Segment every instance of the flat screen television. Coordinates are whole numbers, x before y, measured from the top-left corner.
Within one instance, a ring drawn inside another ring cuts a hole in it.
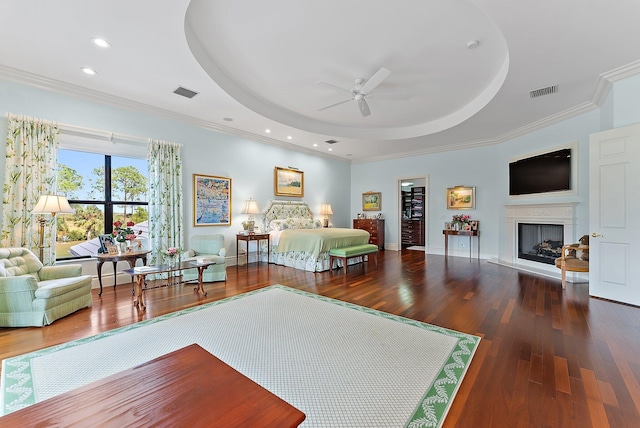
[[[565,191],[571,190],[571,170],[572,166],[571,151],[571,147],[515,161],[509,163],[509,194],[513,196],[520,195]]]

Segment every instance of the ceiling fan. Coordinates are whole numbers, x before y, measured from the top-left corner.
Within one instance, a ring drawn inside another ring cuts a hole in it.
[[[367,99],[372,98],[383,100],[406,100],[412,97],[408,94],[396,93],[380,93],[372,94],[372,91],[382,83],[391,73],[388,69],[382,67],[373,75],[367,80],[360,78],[355,79],[355,85],[351,89],[347,89],[328,83],[320,81],[315,83],[350,93],[350,98],[338,102],[321,108],[317,111],[325,110],[352,101],[357,101],[360,112],[364,118],[371,114]]]

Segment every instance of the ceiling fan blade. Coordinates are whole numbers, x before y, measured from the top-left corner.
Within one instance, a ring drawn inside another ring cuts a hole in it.
[[[387,78],[391,73],[388,69],[382,67],[367,81],[361,89],[359,93],[365,94],[369,94],[373,90]]]
[[[315,82],[315,84],[320,85],[321,85],[335,89],[346,92],[351,93],[351,91],[347,89],[325,82],[321,81],[317,81],[319,82]]]
[[[363,117],[366,117],[370,115],[370,111],[369,106],[364,97],[358,99],[358,103],[360,111]]]
[[[411,94],[399,93],[380,93],[376,92],[376,93],[368,95],[366,96],[369,98],[374,98],[380,100],[407,100],[411,98]]]
[[[324,110],[343,104],[353,100],[352,99],[348,99],[323,107],[317,110],[320,111]]]

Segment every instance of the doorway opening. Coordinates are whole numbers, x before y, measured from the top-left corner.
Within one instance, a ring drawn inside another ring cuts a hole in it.
[[[428,204],[427,189],[428,177],[414,177],[412,178],[405,178],[398,180],[399,196],[399,235],[400,250],[409,249],[426,250],[427,234],[427,220]]]

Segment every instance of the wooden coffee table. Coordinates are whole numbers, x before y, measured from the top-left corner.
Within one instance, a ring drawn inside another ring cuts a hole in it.
[[[226,427],[297,427],[305,418],[305,414],[215,357],[198,345],[193,344],[140,365],[1,417],[0,426],[12,427],[25,426],[73,426],[86,427],[109,426],[160,426],[183,427],[207,426]]]
[[[174,285],[171,273],[188,269],[197,269],[198,272],[197,287],[193,290],[205,296],[207,295],[203,285],[203,274],[205,269],[210,266],[217,263],[213,261],[203,262],[189,261],[178,263],[172,266],[166,265],[162,265],[144,266],[122,270],[132,276],[132,280],[135,284],[135,289],[134,291],[135,299],[133,304],[142,310],[146,309],[143,300],[143,291],[162,287],[163,285],[152,287],[145,287],[145,281],[146,275],[165,273],[170,273],[170,282],[166,285]]]

